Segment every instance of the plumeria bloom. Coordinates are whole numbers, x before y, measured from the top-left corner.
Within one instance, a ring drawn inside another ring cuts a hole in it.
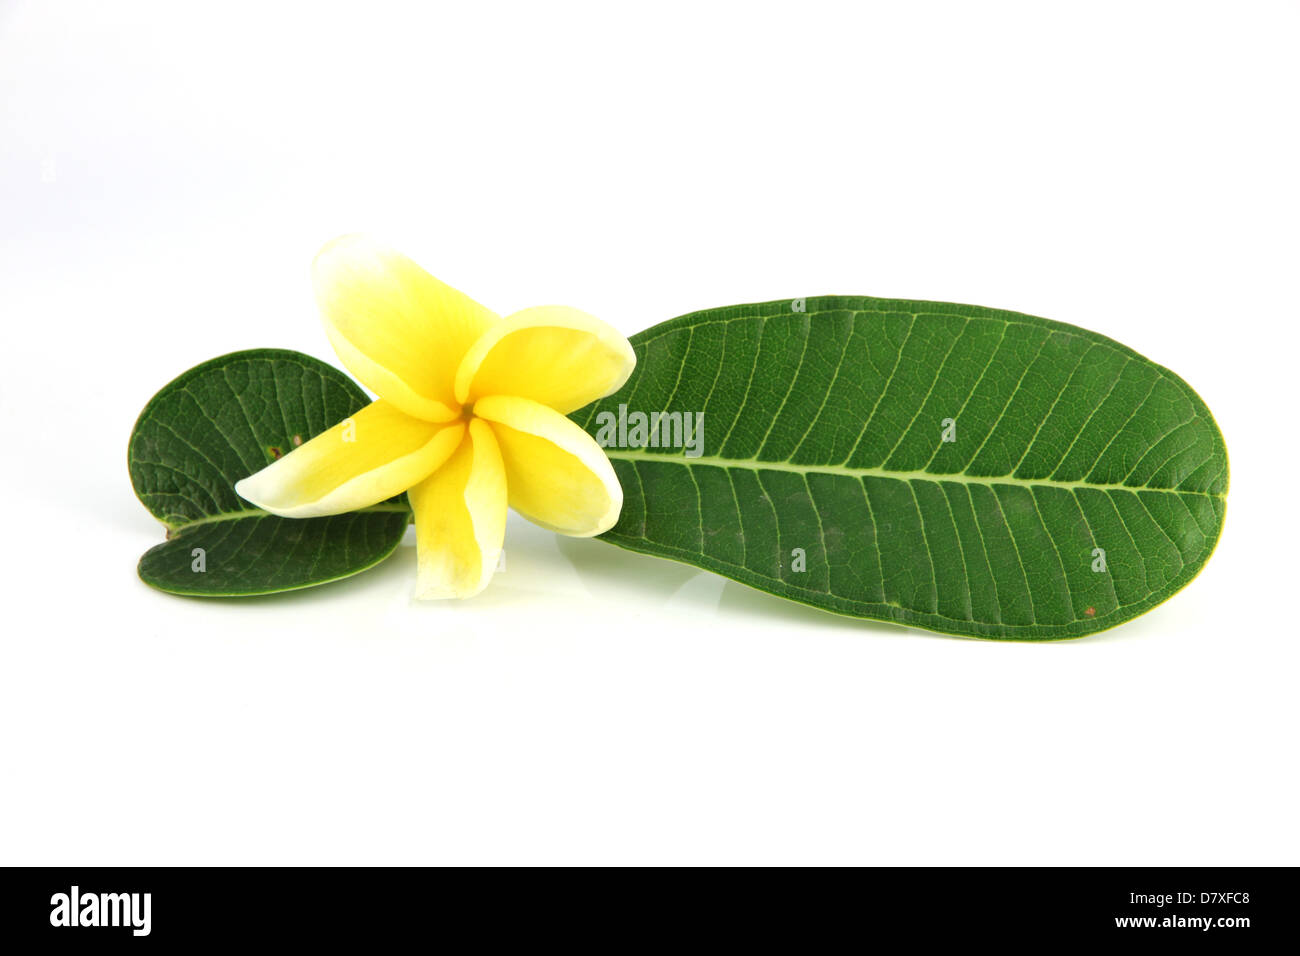
[[[565,415],[618,389],[636,365],[631,344],[612,327],[576,309],[554,306],[528,308],[503,318],[429,275],[409,259],[364,237],[347,235],[326,245],[313,264],[314,286],[330,341],[345,367],[379,399],[236,485],[236,492],[259,508],[284,517],[316,517],[363,509],[406,491],[414,514],[419,569],[416,596],[423,598],[468,597],[484,589],[499,561],[508,505],[540,526],[571,536],[594,536],[614,526],[622,506],[622,490],[600,445]]]

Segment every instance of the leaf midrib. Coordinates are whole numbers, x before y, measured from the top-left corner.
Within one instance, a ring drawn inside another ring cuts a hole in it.
[[[803,465],[785,461],[771,461],[754,458],[740,459],[711,456],[688,457],[606,448],[605,453],[610,459],[675,464],[687,466],[702,465],[758,471],[777,471],[798,474],[825,474],[856,478],[879,477],[907,481],[923,481],[981,485],[1009,485],[1027,487],[1051,487],[1065,489],[1087,489],[1105,492],[1119,490],[1135,492],[1147,491],[1186,495],[1198,495],[1224,500],[1226,495],[1207,491],[1140,485],[1078,481],[1056,481],[1048,479],[1023,479],[1006,476],[973,476],[964,472],[950,473],[892,470],[881,467],[851,468],[841,465]]]
[[[271,513],[261,509],[252,508],[228,512],[223,512],[180,523],[164,522],[170,533],[177,534],[194,527],[221,522],[261,517],[276,517]],[[383,503],[360,509],[348,513],[410,513],[410,507],[403,503]]]

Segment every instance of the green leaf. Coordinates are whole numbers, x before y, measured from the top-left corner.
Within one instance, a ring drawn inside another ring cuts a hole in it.
[[[236,495],[233,484],[360,409],[370,400],[345,374],[309,356],[288,350],[262,349],[234,353],[208,361],[182,374],[154,396],[138,418],[129,443],[128,462],[133,487],[144,506],[168,527],[168,540],[145,553],[137,566],[140,577],[155,588],[178,594],[212,596],[245,596],[305,588],[346,577],[376,565],[395,550],[407,526],[409,509],[401,498],[356,513],[309,519],[284,519],[257,509]]]
[[[624,547],[697,565],[757,588],[829,611],[984,638],[1027,639],[1077,637],[1125,622],[1167,599],[1196,576],[1215,546],[1223,523],[1229,469],[1223,439],[1206,405],[1181,378],[1110,339],[1070,325],[982,307],[855,297],[826,297],[706,310],[672,320],[632,337],[639,365],[624,389],[573,416],[604,445],[615,444],[620,404],[630,425],[636,412],[704,413],[699,458],[678,447],[606,447],[626,494],[621,521],[603,538]]]

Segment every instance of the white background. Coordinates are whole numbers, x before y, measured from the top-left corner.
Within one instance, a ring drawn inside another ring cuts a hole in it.
[[[1300,13],[1295,3],[744,4],[349,6],[13,3],[0,3],[0,419],[4,426],[3,635],[0,662],[0,862],[29,864],[512,863],[1296,864],[1296,674],[1295,383]],[[373,232],[499,312],[559,301],[594,312],[628,333],[700,307],[829,293],[914,297],[1006,307],[1085,326],[1118,339],[1183,375],[1217,413],[1234,467],[1226,533],[1201,577],[1165,606],[1104,635],[1052,645],[968,641],[821,614],[681,565],[546,533],[511,516],[505,570],[482,597],[459,605],[413,603],[414,542],[373,572],[319,590],[248,602],[182,599],[151,591],[135,578],[136,557],[163,537],[128,485],[125,449],[135,415],[157,389],[194,363],[257,345],[294,348],[333,361],[310,295],[309,263],[323,241],[356,229]]]

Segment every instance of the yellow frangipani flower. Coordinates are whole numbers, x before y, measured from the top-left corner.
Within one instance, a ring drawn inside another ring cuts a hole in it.
[[[326,245],[315,259],[312,278],[330,341],[345,366],[379,399],[236,485],[239,495],[266,511],[291,518],[330,515],[367,508],[406,490],[414,513],[419,568],[417,598],[469,597],[484,589],[497,565],[503,542],[507,504],[536,524],[569,536],[593,536],[615,525],[622,505],[622,489],[600,445],[565,415],[617,389],[626,381],[636,362],[627,338],[603,322],[576,309],[554,306],[530,308],[502,318],[428,274],[408,258],[363,236],[345,236]]]

